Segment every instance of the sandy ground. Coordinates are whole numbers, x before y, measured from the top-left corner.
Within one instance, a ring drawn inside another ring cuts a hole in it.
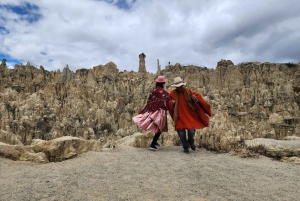
[[[300,201],[300,166],[280,162],[265,158],[240,158],[234,155],[226,154],[217,154],[203,149],[199,149],[189,154],[182,153],[182,147],[163,147],[158,151],[151,151],[147,149],[128,147],[123,146],[108,152],[90,152],[73,159],[57,163],[39,164],[28,162],[13,161],[0,157],[0,200],[83,200],[136,200],[140,201],[151,200],[193,200],[206,201],[239,200],[243,201],[252,200],[288,201],[295,200]]]

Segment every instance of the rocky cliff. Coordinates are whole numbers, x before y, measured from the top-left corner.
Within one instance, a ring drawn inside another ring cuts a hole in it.
[[[109,146],[127,136],[131,136],[135,133],[141,132],[145,133],[132,122],[132,118],[145,104],[147,98],[155,83],[156,74],[148,73],[141,73],[130,71],[119,72],[116,65],[112,62],[89,69],[82,69],[72,72],[67,66],[61,71],[47,71],[42,66],[38,69],[29,64],[23,65],[16,65],[14,69],[8,69],[3,59],[0,68],[0,142],[13,145],[30,145],[34,139],[49,140],[65,136],[79,137],[88,140],[100,140],[104,145]],[[215,116],[211,119],[211,127],[196,131],[196,144],[211,150],[228,151],[236,149],[246,140],[250,140],[254,138],[268,138],[281,140],[289,136],[300,136],[300,127],[299,123],[300,111],[300,63],[270,63],[248,62],[235,65],[229,60],[221,60],[215,69],[209,69],[204,67],[173,65],[166,66],[160,73],[168,78],[167,90],[173,89],[169,86],[173,81],[174,77],[181,76],[187,83],[187,87],[201,93],[206,100],[211,104]],[[161,143],[165,145],[179,145],[179,140],[173,128],[171,118],[168,118],[169,132],[162,135]]]

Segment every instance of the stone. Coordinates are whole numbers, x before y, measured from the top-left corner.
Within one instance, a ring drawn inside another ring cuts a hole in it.
[[[252,140],[247,140],[246,139],[245,144],[248,149],[256,150],[254,149],[260,149],[260,152],[264,155],[273,157],[277,158],[290,157],[296,156],[294,157],[300,157],[300,141],[298,140],[277,140],[271,139],[257,138]]]
[[[144,106],[149,95],[155,84],[156,74],[146,72],[146,68],[138,72],[129,71],[119,72],[117,66],[112,62],[95,66],[90,69],[80,69],[73,73],[67,65],[62,71],[47,71],[43,67],[37,68],[28,63],[24,65],[16,65],[14,69],[8,69],[4,60],[2,60],[0,72],[0,141],[7,144],[28,147],[37,139],[45,141],[43,146],[48,146],[46,142],[66,136],[79,138],[83,140],[94,140],[99,142],[99,146],[114,147],[121,143],[126,142],[132,146],[147,147],[152,136],[139,128],[133,123],[132,119]],[[183,77],[188,87],[202,94],[204,98],[211,104],[214,115],[210,120],[210,127],[196,131],[195,140],[197,146],[204,147],[210,150],[223,151],[227,152],[238,149],[244,141],[259,138],[278,140],[286,139],[290,136],[300,137],[300,89],[299,82],[300,64],[246,62],[235,64],[229,60],[221,60],[214,69],[196,66],[182,66],[179,62],[174,65],[169,64],[165,69],[160,69],[160,74],[166,76],[169,81],[178,76]],[[172,119],[168,115],[168,123],[169,131],[162,134],[161,143],[167,146],[180,145],[177,134],[173,127]],[[71,151],[62,158],[73,158],[76,154]],[[166,83],[166,90],[171,91],[170,83]],[[147,55],[141,55],[142,59]]]
[[[95,140],[86,140],[74,137],[64,136],[65,137],[58,138],[51,140],[47,141],[38,139],[33,140],[32,144],[27,146],[19,145],[11,145],[3,143],[0,143],[0,156],[14,160],[29,161],[41,163],[54,162],[58,162],[69,159],[73,158],[83,153],[90,151],[98,151],[96,152],[102,151],[102,146],[100,142]]]

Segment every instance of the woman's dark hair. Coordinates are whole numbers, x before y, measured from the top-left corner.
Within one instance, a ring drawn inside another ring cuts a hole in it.
[[[165,82],[156,82],[156,87],[159,86],[162,88],[163,88],[163,84],[164,86]]]

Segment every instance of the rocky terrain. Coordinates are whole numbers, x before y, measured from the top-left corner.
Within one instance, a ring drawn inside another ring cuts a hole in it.
[[[167,90],[171,90],[170,85],[175,77],[180,76],[187,82],[187,86],[200,93],[211,105],[215,116],[211,118],[210,127],[196,132],[195,140],[198,147],[219,152],[237,151],[245,157],[249,155],[248,150],[283,160],[299,161],[300,153],[300,127],[299,123],[300,111],[300,63],[272,63],[246,62],[235,65],[229,60],[221,60],[215,69],[193,66],[169,65],[155,73],[126,71],[120,72],[115,64],[111,62],[88,69],[82,69],[72,72],[67,65],[62,71],[47,71],[41,66],[37,68],[28,63],[24,65],[16,65],[14,69],[7,69],[5,59],[3,59],[0,68],[0,143],[0,155],[15,160],[29,160],[42,162],[55,160],[56,156],[51,155],[45,150],[35,148],[38,143],[50,144],[56,147],[58,160],[62,160],[90,150],[86,148],[79,148],[91,143],[100,147],[92,151],[100,151],[106,148],[112,148],[122,144],[126,144],[137,147],[148,147],[153,134],[141,130],[132,122],[132,118],[145,104],[147,98],[155,83],[155,79],[158,74],[165,75],[168,80]],[[171,118],[168,118],[169,132],[164,134],[160,142],[163,146],[174,146],[179,145],[179,140],[173,128]],[[31,154],[19,154],[21,149]]]

